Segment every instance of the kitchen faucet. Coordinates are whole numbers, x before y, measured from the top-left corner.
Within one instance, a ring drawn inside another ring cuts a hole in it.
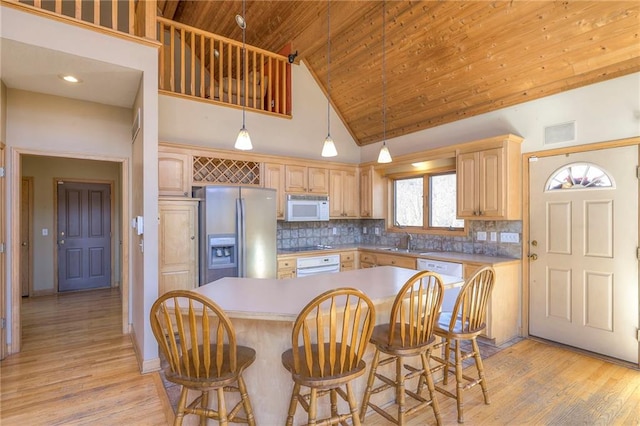
[[[406,250],[409,251],[411,250],[411,246],[412,236],[407,232],[404,233],[408,236],[407,237]]]

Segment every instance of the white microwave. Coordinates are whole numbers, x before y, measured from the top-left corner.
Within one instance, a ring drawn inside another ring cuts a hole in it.
[[[326,195],[309,195],[287,194],[286,200],[285,221],[291,222],[314,221],[329,221],[329,197]]]

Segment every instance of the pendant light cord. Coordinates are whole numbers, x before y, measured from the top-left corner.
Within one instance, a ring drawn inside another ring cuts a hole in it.
[[[328,0],[327,13],[327,35],[328,39],[327,48],[327,116],[328,138],[330,135],[330,92],[331,88],[330,79],[330,61],[331,63],[330,56],[331,47],[330,32],[330,0]]]
[[[385,7],[385,1],[383,0],[382,5],[383,20],[382,25],[382,85],[383,97],[382,101],[383,129],[383,144],[386,144],[386,47],[386,29],[385,20],[386,16]]]
[[[246,0],[243,0],[242,5],[242,16],[244,24],[242,28],[242,40],[243,46],[242,50],[241,65],[242,78],[241,79],[243,86],[247,83],[244,81],[245,73],[245,54],[246,50],[245,43],[246,19],[246,10],[245,8],[246,4]],[[243,107],[242,111],[243,117],[243,129],[245,129],[245,120],[246,100],[247,96],[245,95],[243,98]]]

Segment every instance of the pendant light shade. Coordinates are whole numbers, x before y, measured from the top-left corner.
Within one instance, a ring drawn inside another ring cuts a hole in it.
[[[253,148],[250,136],[245,126],[246,102],[246,93],[243,97],[242,114],[242,127],[239,132],[235,143],[234,148],[240,150],[252,150]],[[246,15],[245,6],[245,0],[243,0],[242,7],[242,15],[236,15],[235,19],[238,25],[242,30],[242,45],[241,68],[241,81],[244,85],[246,63],[245,62],[246,51],[245,44],[245,36],[246,26],[245,13]]]
[[[333,140],[330,135],[330,63],[330,0],[328,0],[327,11],[327,36],[328,40],[327,45],[327,136],[325,139],[321,153],[322,157],[333,157],[337,156],[337,151]]]
[[[337,156],[337,152],[333,139],[329,136],[328,135],[324,142],[322,152],[322,157],[332,157]]]
[[[243,123],[243,127],[240,130],[236,139],[235,146],[234,144],[235,149],[242,150],[252,150],[252,144],[250,136]]]
[[[385,3],[383,0],[382,9],[383,18],[382,16],[382,105],[383,127],[383,142],[377,161],[379,163],[389,163],[393,161],[389,150],[386,144],[386,56],[385,52],[386,38],[386,29],[385,20],[386,16]]]
[[[379,155],[377,161],[379,163],[388,163],[392,162],[392,158],[389,150],[386,144],[386,142],[383,142],[383,144],[380,150]]]

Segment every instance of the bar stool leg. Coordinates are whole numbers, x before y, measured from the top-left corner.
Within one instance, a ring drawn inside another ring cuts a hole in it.
[[[448,383],[448,379],[450,363],[450,359],[451,341],[447,338],[444,344],[444,351],[443,358],[444,362],[443,379],[443,385],[447,385]]]
[[[464,386],[462,370],[463,370],[462,361],[462,357],[460,345],[460,341],[456,340],[454,341],[455,347],[455,363],[456,385],[456,394],[458,417],[458,423],[464,423],[463,408],[463,394]]]
[[[364,423],[366,413],[368,406],[372,390],[379,361],[380,352],[376,347],[374,354],[366,387],[361,408],[360,415],[360,421]]]
[[[182,386],[181,392],[177,407],[177,411],[176,416],[174,420],[174,426],[178,426],[182,425],[185,412],[186,400],[188,391],[186,387]]]
[[[313,388],[311,388],[310,393],[310,398],[308,416],[308,425],[315,425],[316,423],[317,411],[317,389]]]
[[[225,388],[221,387],[217,389],[218,402],[218,406],[219,424],[222,426],[227,426],[228,424],[227,413],[224,394],[224,389]]]
[[[351,382],[347,382],[346,385],[348,403],[349,403],[350,410],[352,421],[353,426],[360,426],[361,424],[360,418],[358,414],[358,406],[352,389]]]
[[[479,348],[475,337],[471,340],[474,353],[474,357],[480,383],[484,398],[485,404],[489,405],[490,401],[487,387],[485,379],[483,364],[481,357]]]
[[[396,359],[396,401],[398,405],[398,416],[397,420],[399,425],[403,425],[405,420],[405,406],[406,402],[405,395],[405,388],[402,361],[401,357],[397,356]]]
[[[201,396],[201,408],[206,411],[209,407],[209,392],[207,391],[202,391]],[[206,426],[207,419],[206,416],[202,415],[200,417],[200,425],[202,426]]]
[[[298,395],[300,391],[300,386],[298,383],[294,383],[294,387],[292,392],[286,425],[287,426],[291,426],[293,425],[293,421],[297,406],[297,401]]]
[[[255,426],[255,419],[253,413],[251,403],[247,391],[246,385],[241,374],[238,378],[238,386],[246,415],[249,426]]]
[[[426,380],[427,387],[431,401],[431,405],[435,416],[437,425],[441,425],[441,419],[438,401],[436,397],[436,393],[432,375],[430,370],[429,361],[431,354],[431,349],[426,352],[421,354],[422,364],[424,372],[423,376],[421,376],[420,381],[422,381],[424,376]]]
[[[330,391],[330,395],[331,413],[332,417],[337,416],[338,412],[337,407],[337,394],[335,389],[331,389]]]

